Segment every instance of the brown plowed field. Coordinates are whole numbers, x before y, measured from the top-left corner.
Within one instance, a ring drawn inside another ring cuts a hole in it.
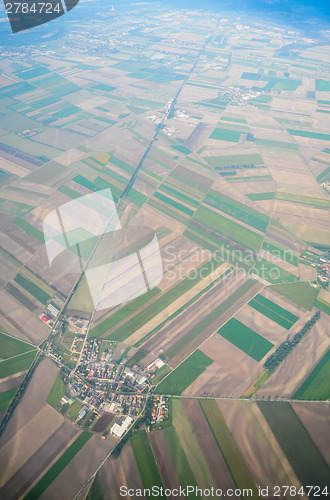
[[[215,486],[224,490],[235,487],[232,477],[228,469],[210,428],[205,418],[202,410],[197,399],[182,399],[181,401],[188,418],[193,431],[214,481]]]

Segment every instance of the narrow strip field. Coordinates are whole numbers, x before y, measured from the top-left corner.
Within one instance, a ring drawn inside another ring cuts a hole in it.
[[[195,478],[183,449],[177,432],[174,427],[170,427],[162,431],[164,435],[173,460],[180,483],[180,485],[184,488],[190,485],[197,486]],[[193,499],[198,498],[193,495],[192,496]]]
[[[295,315],[280,306],[268,299],[259,294],[250,301],[248,304],[256,310],[286,329],[289,330],[292,326],[299,318]]]
[[[46,473],[36,485],[30,491],[26,496],[24,500],[35,500],[40,497],[49,486],[55,479],[64,469],[73,458],[87,442],[91,438],[93,434],[85,431],[81,434]]]
[[[131,439],[131,443],[133,451],[142,482],[144,488],[152,488],[152,486],[164,487],[155,461],[155,459],[145,430],[135,433]],[[148,496],[147,498],[152,498]]]
[[[257,498],[257,490],[255,484],[249,471],[234,440],[215,400],[200,400],[200,404],[205,416],[217,442],[220,450],[230,470],[237,487],[242,489],[247,488],[251,488],[253,492],[253,498]]]
[[[290,404],[285,402],[263,402],[261,401],[257,403],[266,420],[293,468],[298,478],[304,486],[319,486],[321,490],[327,486],[329,487],[330,469],[299,419]]]

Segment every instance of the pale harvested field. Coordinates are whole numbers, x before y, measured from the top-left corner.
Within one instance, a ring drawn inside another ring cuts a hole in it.
[[[97,468],[111,451],[118,439],[113,437],[102,440],[101,436],[94,434],[86,444],[75,456],[64,469],[56,478],[41,496],[40,499],[47,500],[58,500],[59,498],[68,499],[72,499],[78,491],[82,488],[85,483],[93,474]]]
[[[253,330],[257,333],[271,342],[275,345],[279,344],[285,341],[288,335],[288,331],[276,323],[248,305],[247,303],[235,316],[235,318],[245,325]]]
[[[55,427],[54,409],[45,406],[44,409],[35,417],[30,422],[24,429],[24,436],[19,433],[14,437],[17,449],[20,453],[15,460],[15,471],[1,489],[0,494],[5,498],[18,498],[26,492],[39,477],[61,453],[77,434],[78,430],[70,422],[66,421],[58,413],[57,416],[59,425]],[[27,457],[24,452],[28,450],[29,457],[23,464],[21,460]],[[6,446],[3,453],[6,454]]]
[[[317,272],[315,268],[299,263],[298,268],[299,266],[299,272],[301,280],[306,281],[315,281],[317,277]]]
[[[11,330],[7,329],[8,333],[12,333],[22,339],[22,335],[16,332],[22,332],[25,338],[26,338],[32,343],[36,345],[43,341],[49,333],[49,328],[35,315],[43,310],[40,308],[36,308],[36,310],[31,312],[26,308],[8,292],[2,289],[0,292],[0,318],[3,316],[12,326]],[[3,325],[5,329],[5,331],[7,326]],[[2,318],[0,321],[2,324]]]
[[[281,229],[277,228],[273,225],[269,225],[266,233],[267,235],[266,240],[267,242],[268,238],[273,239],[277,242],[287,247],[287,251],[291,249],[293,253],[297,253],[299,254],[304,251],[305,245],[303,241],[299,239],[296,235],[293,235],[293,233],[289,233],[289,230]]]
[[[133,345],[158,326],[165,320],[181,308],[191,300],[199,293],[203,291],[206,287],[212,283],[229,268],[229,264],[226,263],[221,265],[208,276],[202,280],[193,287],[152,319],[127,339],[127,343]],[[191,313],[191,308],[195,309],[194,305],[186,311]],[[170,336],[166,335],[167,339]]]
[[[194,434],[196,438],[206,462],[213,479],[215,486],[224,490],[235,487],[233,480],[211,430],[207,422],[197,399],[182,399],[181,402],[188,418]]]
[[[45,246],[42,246],[28,262],[28,268],[34,273],[42,278],[47,284],[64,297],[68,295],[78,277],[78,275],[81,271],[80,267],[78,264],[75,254],[69,251],[58,255],[53,261],[50,267]]]
[[[321,312],[321,318],[284,360],[279,367],[258,391],[255,397],[285,397],[290,398],[297,390],[314,368],[329,348],[330,341],[329,336],[329,320],[326,314]]]
[[[37,366],[24,394],[7,425],[5,432],[0,436],[0,447],[4,446],[7,441],[8,441],[35,416],[41,411],[46,404],[45,402],[54,383],[59,370],[55,364],[50,359],[46,358]]]
[[[293,402],[291,404],[295,412],[308,432],[327,463],[330,467],[330,407],[328,403],[299,403]]]
[[[217,306],[223,302],[227,298],[228,294],[232,293],[240,287],[244,281],[244,277],[240,276],[239,280],[233,274],[230,281],[221,281],[205,294],[187,308],[167,325],[156,333],[151,339],[146,341],[143,348],[149,352],[160,353],[168,349],[187,333],[213,310]],[[216,328],[210,331],[211,334]]]
[[[174,488],[179,489],[180,485],[179,479],[166,441],[164,436],[161,430],[157,430],[147,434],[155,457],[155,460],[160,472],[164,487],[173,490]],[[167,498],[175,500],[176,497],[171,495]]]
[[[228,309],[212,323],[208,327],[204,329],[202,333],[189,343],[176,355],[171,359],[170,366],[174,368],[177,366],[207,339],[211,334],[217,330],[227,321],[246,303],[251,300],[253,296],[257,294],[264,285],[256,281],[256,284],[242,296],[233,304],[227,308]]]
[[[45,359],[36,369],[23,397],[10,420],[4,433],[0,439],[0,465],[2,473],[0,483],[4,498],[18,498],[34,481],[41,473],[58,455],[78,432],[72,424],[64,420],[64,418],[45,402],[46,399],[58,373],[58,368],[49,359]]]
[[[194,251],[187,253],[183,259],[177,262],[174,261],[169,253],[168,246],[163,249],[168,256],[168,259],[162,257],[164,275],[162,280],[157,287],[164,291],[175,285],[184,279],[211,258],[211,253],[206,251],[203,249],[195,249]],[[169,250],[173,252],[173,249]]]
[[[0,287],[2,288],[5,284],[16,276],[18,269],[16,265],[15,265],[8,259],[4,255],[0,253]]]
[[[4,315],[0,310],[0,317],[1,331],[3,331],[7,333],[25,341],[30,342],[30,339],[25,335],[23,333],[18,325],[16,326],[4,316]]]
[[[0,157],[0,168],[5,170],[10,173],[19,177],[23,177],[31,172],[30,171],[30,170],[25,167],[24,167],[5,158]]]
[[[215,361],[189,386],[185,390],[182,394],[187,396],[198,395],[204,395],[216,397],[240,397],[244,392],[260,375],[263,370],[260,364],[221,336],[215,333],[203,344],[199,348],[202,352]]]
[[[21,372],[16,374],[15,374],[2,379],[1,378],[0,385],[0,393],[4,392],[19,386],[23,379],[25,375],[25,372]]]
[[[274,447],[274,437],[256,404],[250,401],[241,401],[219,400],[217,403],[235,440],[245,462],[256,484],[262,487],[270,486],[271,488],[277,485],[300,485],[289,463],[278,445]]]
[[[112,458],[108,459],[99,471],[99,477],[101,482],[104,500],[120,500],[124,498],[128,500],[131,498],[137,499],[139,497],[120,496],[120,486],[126,486],[127,488],[142,489],[143,487],[133,452],[130,442],[126,443],[117,459]]]
[[[1,241],[1,248],[5,250],[9,254],[15,257],[20,263],[25,264],[29,260],[31,256],[31,252],[29,251],[7,234],[3,232],[0,233]]]

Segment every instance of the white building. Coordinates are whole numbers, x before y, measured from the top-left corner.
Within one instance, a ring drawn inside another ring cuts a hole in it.
[[[123,437],[122,436],[128,428],[130,425],[133,419],[131,417],[127,416],[121,425],[119,425],[116,423],[112,426],[111,431],[114,434],[119,437]]]

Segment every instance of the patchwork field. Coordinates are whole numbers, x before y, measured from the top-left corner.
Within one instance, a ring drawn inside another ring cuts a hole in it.
[[[227,489],[251,489],[251,498],[259,498],[257,487],[271,488],[263,497],[275,498],[275,485],[291,485],[290,498],[308,498],[295,492],[302,486],[325,486],[329,481],[329,389],[330,239],[329,28],[326,18],[310,18],[291,6],[281,24],[276,17],[213,7],[181,10],[161,2],[149,9],[137,2],[130,10],[98,3],[94,22],[87,14],[87,5],[75,9],[75,21],[30,33],[1,41],[0,79],[0,418],[14,401],[16,405],[5,427],[0,426],[0,498],[116,500],[133,497],[119,488],[191,487],[224,489],[223,498],[233,498]],[[131,415],[135,424],[120,444],[121,450],[112,453],[119,440],[110,430],[112,420]],[[148,400],[165,395],[170,398],[165,418],[155,423],[149,414]],[[92,194],[111,191],[114,204],[110,215],[106,205],[95,206]],[[268,358],[300,340],[275,369],[269,369]],[[152,254],[145,249],[148,234],[156,238]],[[89,271],[95,272],[96,292],[86,279]],[[124,260],[128,255],[137,264],[124,271]],[[310,329],[307,324],[320,311],[320,319]],[[154,265],[158,245],[162,268]],[[119,222],[114,231],[112,216],[116,210]],[[32,364],[31,379],[23,379]],[[148,492],[134,497],[153,498]],[[202,498],[195,491],[189,498]],[[296,16],[290,26],[290,11]]]

